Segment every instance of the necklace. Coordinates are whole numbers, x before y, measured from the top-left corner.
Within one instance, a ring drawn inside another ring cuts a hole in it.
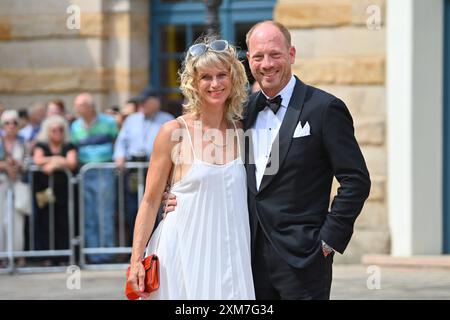
[[[216,142],[216,135],[212,135],[207,131],[212,130],[219,131],[222,137],[223,137],[222,133],[219,128],[210,128],[205,130],[203,129],[202,129],[204,136],[207,140],[215,146],[221,148],[226,147],[229,143],[227,138],[225,135],[225,141],[227,141],[223,144],[220,144]],[[220,125],[219,126],[220,128]]]
[[[228,144],[228,142],[227,142],[223,144],[219,144],[215,142],[215,138],[216,139],[214,135],[212,136],[209,135],[208,132],[204,132],[204,136],[205,136],[207,140],[217,147],[221,147],[222,148],[227,146]],[[226,137],[225,140],[227,140]]]

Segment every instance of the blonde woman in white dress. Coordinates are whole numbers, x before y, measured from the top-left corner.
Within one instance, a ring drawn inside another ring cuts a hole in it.
[[[147,174],[146,190],[138,211],[135,225],[129,281],[143,299],[255,299],[251,267],[249,219],[247,205],[246,173],[241,155],[242,129],[239,121],[242,117],[242,107],[247,97],[247,79],[244,67],[238,59],[236,49],[226,41],[212,38],[205,38],[189,48],[180,75],[182,91],[186,98],[185,114],[177,119],[166,123],[161,129],[156,139]],[[160,289],[150,294],[144,293],[142,258],[156,251],[160,261]],[[170,192],[176,195],[178,204],[175,210],[166,216],[154,232],[147,247],[165,187],[170,180],[174,181]]]

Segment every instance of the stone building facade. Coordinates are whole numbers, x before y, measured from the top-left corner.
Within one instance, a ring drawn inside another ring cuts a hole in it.
[[[70,109],[74,96],[81,91],[91,92],[101,108],[120,103],[143,89],[148,82],[149,60],[148,0],[121,1],[113,0],[1,0],[0,5],[0,99],[5,105],[17,108],[25,108],[35,101],[46,101],[55,97],[62,98]],[[79,29],[77,25],[77,11],[79,14]]]

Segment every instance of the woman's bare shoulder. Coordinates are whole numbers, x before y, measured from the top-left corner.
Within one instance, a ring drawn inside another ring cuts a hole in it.
[[[160,133],[159,133],[162,137],[167,138],[171,136],[178,130],[182,128],[181,120],[179,120],[178,118],[169,121],[163,124],[160,129]]]
[[[181,124],[176,120],[170,120],[161,126],[154,142],[154,146],[153,151],[155,152],[162,151],[164,152],[168,150],[170,151],[173,146],[178,142],[177,136],[180,136],[179,132],[181,131]]]

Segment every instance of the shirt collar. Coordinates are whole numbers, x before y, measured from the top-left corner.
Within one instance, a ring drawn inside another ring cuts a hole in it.
[[[80,117],[80,118],[82,122],[83,127],[88,129],[93,127],[96,122],[97,122],[99,118],[99,114],[96,114],[94,118],[89,127],[87,125],[86,120],[85,122],[84,118]]]
[[[154,114],[147,116],[142,112],[142,113],[144,120],[146,120],[153,121],[156,117],[158,112],[155,112]]]
[[[274,96],[280,95],[282,99],[281,106],[282,107],[287,108],[289,104],[296,82],[294,75],[292,75],[290,80],[282,90],[277,94]],[[265,98],[270,98],[264,93],[265,92],[261,90],[261,92],[267,97]]]

